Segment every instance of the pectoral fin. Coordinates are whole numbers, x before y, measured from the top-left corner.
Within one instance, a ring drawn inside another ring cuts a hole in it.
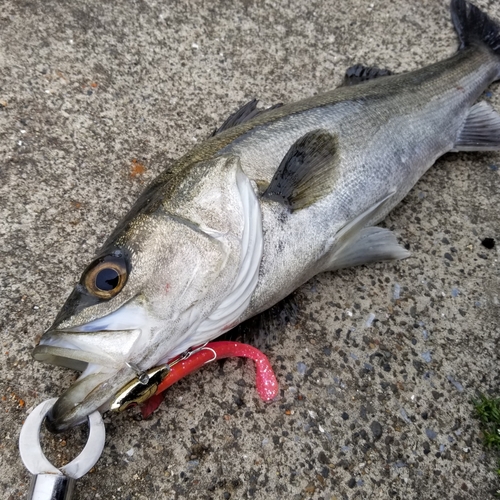
[[[387,202],[392,198],[395,192],[391,192],[341,229],[338,234],[327,264],[327,270],[333,270],[387,260],[397,260],[409,257],[410,253],[398,243],[395,235],[387,229],[373,226],[365,227],[368,222],[378,219],[378,214],[382,214]]]
[[[500,115],[486,102],[482,101],[474,105],[469,112],[452,151],[491,151],[500,150]]]
[[[330,192],[330,179],[337,160],[337,137],[324,130],[319,129],[306,134],[293,144],[281,163],[266,191],[262,194],[263,198],[279,202],[293,210],[304,208],[310,205]]]

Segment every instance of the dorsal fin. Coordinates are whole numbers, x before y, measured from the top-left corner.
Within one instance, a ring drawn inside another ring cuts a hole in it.
[[[343,86],[350,86],[355,85],[374,79],[378,78],[392,75],[394,73],[391,71],[386,69],[382,69],[375,67],[364,66],[359,64],[347,68],[344,79]]]
[[[263,113],[282,106],[284,104],[279,103],[268,108],[263,110],[259,110],[256,108],[258,103],[258,99],[254,99],[245,104],[227,118],[225,122],[217,129],[211,134],[211,137],[215,136],[228,129],[243,123],[253,118],[259,114]]]
[[[337,157],[337,137],[325,130],[319,129],[308,133],[295,142],[285,156],[277,170],[270,184],[261,197],[279,202],[293,210],[304,208],[312,204],[330,191],[328,179]]]

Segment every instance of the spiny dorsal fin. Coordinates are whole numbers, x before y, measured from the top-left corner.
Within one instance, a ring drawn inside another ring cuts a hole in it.
[[[488,104],[484,100],[472,106],[466,119],[463,127],[459,134],[452,151],[493,151],[500,150],[500,115]]]
[[[319,129],[308,133],[299,139],[290,149],[282,161],[271,182],[262,197],[278,202],[294,210],[307,207],[329,192],[329,185],[327,181],[336,158],[337,146],[337,137],[324,130]]]
[[[257,98],[252,100],[245,104],[235,112],[227,118],[225,122],[217,129],[211,134],[211,137],[216,135],[228,129],[243,123],[264,112],[266,112],[279,107],[283,105],[281,102],[268,108],[263,110],[256,109],[258,102]]]
[[[394,73],[392,71],[385,69],[381,69],[377,67],[370,67],[357,64],[347,69],[345,75],[344,79],[343,86],[350,86],[355,85],[374,79],[378,78],[392,75]]]

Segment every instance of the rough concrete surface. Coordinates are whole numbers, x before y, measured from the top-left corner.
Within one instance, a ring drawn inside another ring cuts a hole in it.
[[[498,393],[500,379],[498,320],[499,288],[498,246],[488,250],[480,244],[484,237],[500,239],[498,215],[500,154],[446,154],[384,222],[413,251],[410,260],[380,264],[318,276],[298,291],[299,316],[268,339],[257,339],[274,366],[281,385],[280,400],[266,405],[256,396],[252,363],[236,360],[212,364],[169,389],[165,402],[149,420],[139,421],[137,411],[106,417],[107,441],[103,456],[93,470],[78,482],[75,498],[136,499],[162,498],[197,499],[487,499],[500,487],[494,472],[495,460],[483,448],[471,401],[478,392]],[[73,372],[33,362],[30,351],[43,331],[49,326],[87,262],[144,187],[163,168],[205,137],[241,104],[256,96],[265,105],[296,100],[338,86],[347,67],[357,62],[406,72],[449,56],[458,43],[449,18],[448,1],[371,0],[275,1],[132,1],[4,0],[0,7],[0,230],[1,238],[0,497],[10,499],[26,496],[29,479],[17,452],[17,437],[28,412],[41,401],[58,395],[76,378]],[[61,465],[84,441],[84,429],[57,436],[43,435],[47,454]],[[476,3],[500,20],[500,3],[482,0]],[[484,97],[500,110],[500,93],[495,84]]]

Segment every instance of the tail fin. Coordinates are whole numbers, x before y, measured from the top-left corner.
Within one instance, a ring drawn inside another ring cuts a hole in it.
[[[482,43],[487,45],[496,55],[500,56],[500,27],[498,23],[494,21],[477,7],[464,0],[451,0],[451,12],[452,20],[458,35],[460,42],[459,50],[463,49],[476,43]]]

